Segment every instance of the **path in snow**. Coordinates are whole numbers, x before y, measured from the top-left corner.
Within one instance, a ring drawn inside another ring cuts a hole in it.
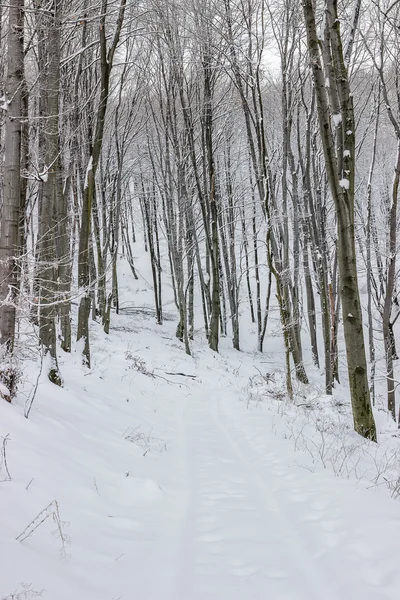
[[[186,463],[185,479],[188,487],[188,503],[183,531],[181,563],[178,575],[179,592],[175,597],[180,600],[378,600],[395,597],[387,587],[395,583],[377,574],[374,552],[374,544],[363,521],[355,518],[353,532],[347,528],[353,519],[357,504],[363,500],[351,486],[347,510],[346,482],[328,477],[328,488],[317,474],[304,474],[300,468],[288,465],[288,447],[271,434],[266,436],[263,461],[255,452],[243,434],[241,423],[231,426],[221,411],[216,393],[212,398],[201,396],[188,398],[181,425],[182,441]]]
[[[257,356],[227,351],[219,356],[199,347],[192,358],[185,355],[172,334],[169,342],[143,330],[130,351],[126,338],[100,338],[96,346],[97,371],[88,374],[71,355],[66,366],[67,386],[61,390],[44,381],[30,420],[23,419],[21,405],[0,406],[3,423],[0,435],[11,432],[10,463],[12,481],[0,485],[0,507],[6,516],[0,529],[0,596],[2,600],[25,581],[43,593],[43,600],[277,600],[399,600],[400,505],[384,494],[365,489],[369,483],[343,480],[315,465],[315,474],[306,469],[311,458],[293,450],[293,441],[274,434],[278,413],[268,411],[267,399],[261,409],[249,409],[239,400],[243,387],[257,365]],[[59,541],[53,537],[50,519],[21,545],[14,538],[55,498],[71,539],[67,560],[59,560]],[[125,438],[129,431],[156,441],[153,450]],[[136,354],[145,362],[145,374],[130,364]],[[167,373],[191,373],[196,379],[174,376]]]

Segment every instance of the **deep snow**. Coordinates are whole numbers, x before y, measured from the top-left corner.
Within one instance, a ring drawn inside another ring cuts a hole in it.
[[[400,585],[400,503],[393,499],[398,468],[398,441],[384,411],[376,411],[381,438],[380,446],[364,442],[352,432],[346,389],[338,388],[332,400],[321,393],[318,373],[310,387],[296,389],[297,408],[284,400],[279,326],[270,326],[266,354],[231,351],[229,341],[223,339],[219,356],[209,351],[201,335],[197,335],[190,358],[174,335],[176,323],[173,319],[158,327],[148,314],[128,309],[119,316],[113,315],[110,336],[104,335],[99,325],[92,326],[92,371],[82,368],[77,351],[60,359],[65,386],[60,390],[41,377],[29,420],[24,418],[24,405],[35,384],[39,365],[28,361],[20,394],[13,404],[0,403],[0,436],[9,435],[6,457],[11,480],[0,483],[0,598],[35,598],[37,593],[48,600],[398,600]],[[151,306],[149,287],[142,278],[136,283],[125,272],[123,294],[125,306]],[[31,523],[31,527],[49,515],[23,542],[15,540]],[[57,506],[64,543],[52,517]],[[7,479],[3,460],[0,480]],[[245,335],[244,347],[252,347]]]

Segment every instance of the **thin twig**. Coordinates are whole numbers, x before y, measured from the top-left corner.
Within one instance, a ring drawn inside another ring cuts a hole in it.
[[[6,477],[3,481],[11,481],[11,476],[8,468],[6,447],[9,440],[9,434],[6,435],[6,436],[2,438],[3,440],[1,454],[0,471],[3,465],[6,473]]]
[[[36,381],[32,396],[30,400],[28,396],[28,398],[25,405],[25,409],[24,416],[28,419],[37,391],[40,378],[42,373],[43,367],[43,352],[41,352],[41,360],[39,372]],[[28,405],[29,402],[29,407]]]

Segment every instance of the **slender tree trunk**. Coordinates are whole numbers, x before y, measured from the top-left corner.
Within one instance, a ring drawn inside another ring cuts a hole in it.
[[[252,292],[250,278],[250,267],[249,258],[248,241],[247,236],[246,221],[243,213],[241,221],[242,225],[242,233],[243,243],[245,258],[245,271],[247,290],[248,298],[249,302],[251,319],[252,323],[255,323],[255,318]]]
[[[214,156],[213,141],[212,98],[211,77],[211,69],[210,58],[206,56],[204,63],[204,85],[205,107],[205,129],[206,147],[208,163],[209,187],[209,201],[211,216],[211,255],[212,277],[211,312],[209,335],[209,345],[212,350],[218,353],[219,335],[220,305],[220,262],[219,247],[218,224],[218,210],[217,206]]]
[[[56,321],[57,309],[57,275],[56,258],[58,253],[56,243],[58,230],[57,215],[59,205],[62,201],[62,186],[60,184],[59,135],[59,87],[60,65],[60,5],[59,0],[55,0],[51,11],[43,18],[45,25],[43,32],[47,35],[46,46],[46,73],[41,78],[42,85],[41,94],[44,99],[45,107],[46,124],[44,128],[45,160],[47,171],[45,180],[42,184],[42,194],[41,213],[39,217],[38,246],[39,261],[38,268],[40,287],[39,338],[44,351],[44,355],[48,354],[51,359],[48,376],[53,383],[61,385],[61,379],[58,368],[57,353]]]
[[[380,84],[379,91],[376,103],[376,115],[373,145],[371,161],[368,177],[367,192],[367,213],[366,236],[366,262],[367,274],[368,330],[370,369],[370,390],[373,406],[375,403],[375,381],[376,363],[372,306],[372,282],[373,276],[371,255],[373,211],[372,198],[372,183],[376,159],[378,130],[380,113]]]
[[[393,183],[389,221],[389,252],[386,282],[386,290],[383,310],[382,321],[386,363],[387,375],[387,392],[388,410],[395,421],[396,419],[395,388],[393,359],[395,354],[395,349],[393,346],[393,335],[391,325],[391,313],[396,275],[397,234],[397,215],[398,193],[400,174],[400,139],[398,142],[397,158]]]
[[[117,20],[116,30],[110,47],[107,53],[106,22],[107,0],[102,0],[101,13],[99,27],[100,51],[100,69],[101,73],[100,84],[100,97],[96,117],[96,125],[92,151],[86,171],[83,199],[81,228],[79,242],[78,282],[81,293],[81,298],[79,306],[77,340],[84,339],[83,354],[83,363],[90,367],[89,321],[91,301],[90,294],[89,248],[91,215],[93,199],[95,192],[95,178],[99,163],[103,140],[104,127],[108,101],[110,77],[116,49],[119,41],[125,13],[126,0],[121,0]]]

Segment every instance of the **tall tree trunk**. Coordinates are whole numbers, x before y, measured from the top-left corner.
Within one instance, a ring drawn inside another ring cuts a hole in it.
[[[338,257],[341,297],[343,312],[344,330],[349,380],[355,430],[366,438],[376,441],[376,429],[370,401],[367,367],[363,333],[362,316],[358,285],[354,225],[355,142],[355,126],[352,97],[349,88],[348,76],[344,61],[340,28],[340,23],[337,12],[337,0],[328,0],[326,6],[325,23],[324,56],[329,55],[329,64],[325,64],[326,71],[334,69],[334,82],[331,79],[329,88],[325,88],[325,78],[322,68],[320,52],[320,41],[317,35],[313,0],[302,0],[306,27],[308,48],[317,100],[318,116],[325,160],[325,165],[331,192],[335,204],[338,226]],[[335,118],[336,132],[336,140],[334,140],[331,128],[331,112],[330,107],[339,104],[341,117]],[[329,36],[329,47],[327,40],[325,36]]]
[[[397,233],[397,215],[398,193],[400,174],[400,140],[398,141],[397,158],[392,189],[392,193],[389,220],[389,252],[387,273],[386,280],[386,291],[385,295],[382,319],[383,332],[386,362],[387,376],[387,394],[388,410],[395,421],[396,419],[395,388],[393,359],[395,354],[391,324],[391,313],[396,276]]]
[[[212,350],[218,353],[219,335],[220,307],[220,260],[219,247],[218,224],[218,213],[216,191],[216,179],[213,142],[213,124],[212,101],[211,64],[211,58],[206,50],[203,66],[204,73],[205,133],[205,141],[208,165],[209,187],[209,201],[211,221],[211,246],[210,251],[211,257],[212,279],[211,306],[211,314],[209,332],[209,345]]]
[[[90,274],[89,253],[90,229],[92,205],[95,192],[95,180],[103,142],[104,127],[108,101],[110,77],[116,49],[119,41],[125,13],[126,0],[121,0],[117,20],[116,28],[109,51],[107,51],[106,20],[107,6],[107,0],[102,0],[101,13],[99,27],[100,53],[100,95],[96,118],[95,133],[91,155],[87,166],[83,196],[82,219],[79,241],[78,284],[81,291],[81,298],[79,306],[77,340],[84,339],[83,354],[83,363],[90,367],[89,321],[91,301],[90,294]]]
[[[24,0],[15,0],[9,6],[9,23],[7,39],[8,48],[7,69],[7,77],[5,87],[5,94],[8,106],[5,116],[5,145],[3,175],[4,174],[3,202],[0,235],[0,341],[2,352],[12,353],[14,346],[16,310],[15,305],[18,281],[18,275],[16,261],[19,253],[18,242],[18,236],[21,190],[21,129],[22,97],[24,70],[24,45],[23,41],[24,25]]]
[[[379,124],[380,110],[380,84],[379,86],[378,96],[375,102],[376,114],[371,162],[368,176],[367,191],[367,212],[366,235],[366,255],[368,310],[368,332],[369,348],[370,370],[370,390],[373,406],[375,403],[375,383],[376,361],[372,307],[372,291],[373,275],[371,255],[373,221],[372,188],[372,184],[376,160],[377,148],[377,140]]]
[[[43,18],[44,27],[42,32],[46,37],[46,71],[41,77],[41,94],[44,99],[46,123],[44,128],[45,162],[46,175],[42,185],[42,192],[41,213],[39,217],[38,244],[38,271],[40,287],[39,334],[40,342],[43,348],[43,354],[50,357],[48,376],[51,381],[58,385],[62,383],[58,368],[57,357],[56,317],[57,313],[57,266],[56,266],[58,234],[57,214],[62,194],[62,185],[60,185],[59,128],[58,124],[59,116],[60,47],[60,0],[54,0],[51,10]]]

